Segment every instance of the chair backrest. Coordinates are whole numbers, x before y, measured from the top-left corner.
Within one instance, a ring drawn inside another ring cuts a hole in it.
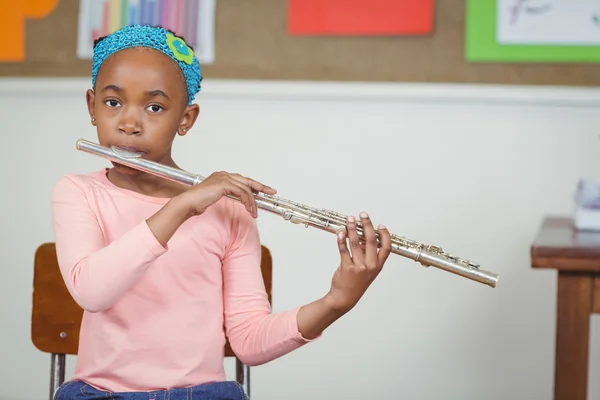
[[[59,269],[54,243],[45,243],[37,248],[34,261],[33,290],[31,329],[31,338],[33,343],[40,351],[52,354],[58,354],[77,355],[79,339],[79,332],[83,311],[73,299],[66,287]]]
[[[68,291],[60,272],[54,242],[41,244],[36,251],[34,261],[32,313],[31,320],[31,336],[32,342],[38,350],[54,355],[77,355],[79,343],[79,333],[83,312],[82,308],[76,303]],[[267,247],[261,245],[261,271],[270,303],[272,303],[272,255]],[[225,357],[236,357],[236,370],[238,382],[248,385],[249,375],[244,378],[241,374],[248,375],[248,371],[239,371],[243,366],[232,350],[228,339],[225,348]],[[249,394],[249,385],[247,389]]]

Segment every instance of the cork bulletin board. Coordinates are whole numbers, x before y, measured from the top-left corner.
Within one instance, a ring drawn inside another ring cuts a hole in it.
[[[435,0],[434,32],[427,36],[347,37],[291,36],[287,34],[287,0],[217,0],[215,59],[213,64],[202,66],[205,78],[305,80],[427,82],[596,86],[600,84],[600,64],[502,63],[468,63],[465,57],[465,0]],[[0,63],[0,76],[29,77],[84,77],[90,75],[91,61],[77,59],[76,51],[79,0],[60,0],[55,10],[45,18],[26,22],[26,61],[18,63]]]

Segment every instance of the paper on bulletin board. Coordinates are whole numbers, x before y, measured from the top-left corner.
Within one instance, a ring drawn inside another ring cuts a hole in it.
[[[434,0],[293,0],[288,0],[288,33],[294,35],[418,35],[429,34],[432,30],[433,22]]]
[[[497,9],[507,2],[500,0],[466,0],[465,53],[466,59],[471,62],[522,62],[595,63],[600,62],[600,46],[593,43],[579,44],[569,44],[568,41],[558,42],[546,39],[546,42],[516,43],[507,44],[501,43],[498,37],[498,28],[501,18]],[[518,0],[513,0],[508,4],[515,5]],[[524,14],[520,14],[520,18],[524,18]],[[565,1],[579,1],[577,0],[561,0]],[[551,3],[558,4],[558,0]],[[553,28],[560,31],[555,25]],[[537,4],[542,4],[537,0]]]
[[[113,32],[127,25],[138,24],[146,24],[159,25],[174,32],[178,35],[183,37],[194,50],[195,55],[201,64],[209,64],[214,62],[215,54],[215,16],[216,0],[80,0],[77,49],[77,56],[82,59],[91,59],[93,55],[93,43],[95,39]]]
[[[0,1],[0,62],[20,62],[25,61],[26,49],[26,21],[41,19],[47,17],[57,7],[59,0],[30,0],[8,1]]]
[[[499,43],[506,44],[583,45],[600,45],[600,1],[596,0],[497,0],[497,38]]]

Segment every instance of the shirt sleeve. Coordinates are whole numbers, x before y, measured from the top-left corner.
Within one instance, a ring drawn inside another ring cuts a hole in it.
[[[141,222],[117,240],[106,244],[97,216],[89,206],[83,183],[71,176],[63,176],[55,185],[52,192],[52,210],[56,249],[59,267],[67,288],[74,299],[82,308],[90,312],[98,312],[110,308],[143,274],[146,269],[150,267],[155,260],[169,249],[158,242],[145,221]]]
[[[265,288],[261,270],[261,245],[256,222],[244,208],[235,204],[231,241],[223,261],[224,301],[224,312],[226,332],[233,351],[240,360],[247,365],[252,366],[263,364],[286,354],[316,339],[311,340],[304,338],[298,330],[297,315],[299,308],[273,314]]]

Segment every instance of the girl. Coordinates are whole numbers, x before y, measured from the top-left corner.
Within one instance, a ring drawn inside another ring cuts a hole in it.
[[[113,167],[87,174],[62,176],[53,188],[52,203],[56,247],[62,276],[73,298],[84,309],[75,375],[55,392],[55,400],[87,398],[152,399],[246,399],[240,385],[225,380],[223,361],[226,336],[240,361],[252,366],[263,364],[288,353],[319,337],[326,328],[354,307],[381,270],[391,250],[390,234],[380,225],[381,249],[377,246],[375,229],[366,213],[360,214],[366,239],[364,245],[358,240],[355,218],[348,218],[348,229],[339,233],[337,241],[341,260],[331,282],[331,288],[322,298],[296,309],[272,314],[260,271],[260,242],[255,219],[259,213],[252,193],[276,194],[276,189],[238,174],[217,171],[193,189],[113,163]],[[180,38],[160,27],[135,25],[126,27],[95,42],[91,87],[86,96],[92,125],[96,126],[99,143],[140,153],[146,159],[177,167],[170,153],[176,135],[184,136],[194,125],[200,110],[193,102],[202,78],[193,50]],[[240,197],[243,203],[227,200],[226,195]]]

